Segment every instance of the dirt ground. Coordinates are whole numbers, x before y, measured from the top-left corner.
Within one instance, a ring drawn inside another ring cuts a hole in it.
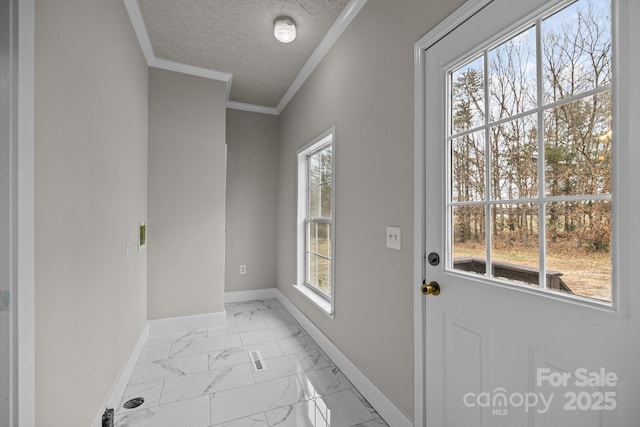
[[[547,269],[561,272],[563,281],[567,284],[574,294],[605,301],[611,301],[611,257],[608,251],[598,252],[576,247],[570,242],[561,242],[556,244],[549,244],[547,248]],[[500,261],[532,267],[538,267],[538,253],[537,245],[532,247],[522,247],[514,246],[494,249],[494,258]],[[484,245],[469,242],[467,243],[454,245],[455,257],[467,257],[471,256],[484,258]]]

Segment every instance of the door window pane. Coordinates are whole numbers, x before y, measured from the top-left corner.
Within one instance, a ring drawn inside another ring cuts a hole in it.
[[[605,91],[546,111],[544,123],[545,133],[545,166],[547,193],[551,196],[606,194],[611,193],[611,154],[612,132],[611,124],[612,106],[611,91]]]
[[[539,285],[539,254],[538,231],[538,204],[523,203],[525,204],[499,204],[491,207],[492,242],[492,276],[509,280],[518,283],[530,285]]]
[[[544,102],[549,103],[599,87],[611,84],[612,56],[611,19],[611,8],[609,0],[582,0],[571,5],[542,21],[543,80]]]
[[[451,164],[452,178],[452,195],[453,201],[480,201],[485,199],[485,142],[484,131],[472,133],[453,139],[452,144]]]
[[[485,120],[484,115],[485,104],[484,89],[484,57],[480,57],[451,73],[451,104],[452,112],[451,116],[452,134],[455,134],[479,127],[483,125]]]
[[[486,269],[485,211],[483,205],[454,206],[452,214],[453,221],[452,225],[454,238],[452,243],[453,249],[453,268],[458,270],[471,272],[485,275]]]
[[[537,177],[538,169],[537,160],[538,156],[537,115],[529,115],[489,128],[492,140],[491,171],[491,191],[493,200],[508,200],[537,197],[538,193]]]
[[[489,66],[490,110],[490,122],[509,117],[534,109],[537,105],[536,66],[536,33],[534,26],[513,37],[490,51],[488,55]]]
[[[581,202],[567,202],[549,203],[546,207],[547,232],[546,237],[547,254],[546,261],[547,269],[557,271],[561,273],[560,279],[564,287],[556,290],[605,301],[611,301],[611,279],[612,275],[611,254],[611,201],[583,201]]]

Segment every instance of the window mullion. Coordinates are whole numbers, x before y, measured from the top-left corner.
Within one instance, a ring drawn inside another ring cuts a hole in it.
[[[485,219],[485,275],[492,278],[492,253],[491,249],[492,245],[491,214],[491,175],[492,171],[491,162],[491,157],[492,153],[491,146],[491,133],[488,124],[490,120],[490,104],[489,100],[490,96],[489,79],[489,65],[488,50],[485,50],[483,55],[484,59],[484,107],[485,111],[484,115],[485,149],[485,199],[484,203]]]
[[[332,224],[333,221],[332,218],[318,217],[311,217],[307,218],[307,221],[322,224]]]
[[[310,166],[310,157],[311,156],[307,155],[305,161],[305,166],[306,170],[305,174],[306,184],[306,208],[305,217],[307,218],[305,222],[305,263],[304,267],[305,271],[305,281],[310,283],[311,275],[310,244],[311,221],[309,221],[311,206],[311,189]]]
[[[315,273],[316,281],[315,285],[320,286],[319,265],[317,258],[316,257],[315,268]],[[314,238],[316,251],[317,253],[318,239],[318,226],[314,227]]]
[[[546,260],[546,205],[544,201],[546,184],[545,167],[544,121],[544,111],[542,107],[544,103],[543,80],[543,67],[542,60],[543,56],[542,47],[542,22],[539,18],[536,22],[536,77],[537,101],[538,108],[537,115],[537,123],[538,157],[537,162],[538,196],[539,200],[537,205],[538,209],[539,276],[538,281],[539,289],[547,289]]]

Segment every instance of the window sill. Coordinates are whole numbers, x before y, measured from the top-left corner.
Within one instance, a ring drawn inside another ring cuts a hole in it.
[[[331,302],[322,297],[312,290],[308,289],[306,285],[294,285],[292,286],[312,303],[316,306],[326,315],[332,319],[334,318],[334,315]]]

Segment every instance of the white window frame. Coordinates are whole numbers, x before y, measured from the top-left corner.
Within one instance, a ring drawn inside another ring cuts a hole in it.
[[[335,199],[336,191],[335,187],[336,179],[336,149],[335,126],[333,126],[302,147],[297,152],[297,276],[294,288],[307,298],[325,314],[332,318],[334,317],[335,286],[335,253]],[[307,241],[306,237],[307,217],[309,201],[308,162],[309,156],[328,146],[332,146],[332,177],[331,206],[331,219],[325,222],[330,224],[331,234],[331,296],[319,291],[306,281],[307,257]]]

